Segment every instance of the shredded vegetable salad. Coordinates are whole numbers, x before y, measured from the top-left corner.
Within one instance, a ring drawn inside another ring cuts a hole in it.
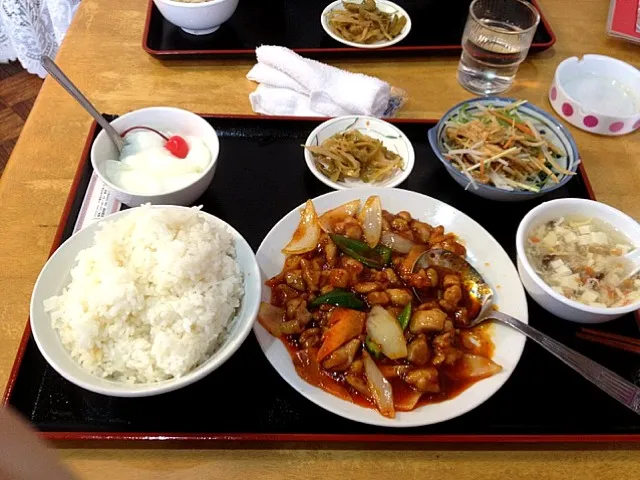
[[[509,191],[522,190],[539,193],[548,182],[559,183],[563,176],[575,174],[560,165],[566,162],[567,152],[543,136],[530,119],[523,115],[517,109],[527,101],[519,101],[502,107],[488,105],[474,104],[473,111],[466,105],[445,124],[444,157],[448,160],[469,179],[470,184],[477,188],[477,183],[492,185],[498,188]]]

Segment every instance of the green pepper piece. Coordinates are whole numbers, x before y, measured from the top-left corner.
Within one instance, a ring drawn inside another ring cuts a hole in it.
[[[410,301],[404,308],[403,310],[398,317],[398,321],[403,331],[406,329],[410,321],[412,309],[412,305]]]
[[[392,249],[384,245],[380,244],[379,244],[373,249],[381,256],[383,265],[387,265],[391,263],[392,255]]]
[[[380,359],[382,355],[382,350],[380,346],[371,339],[369,335],[367,335],[365,339],[365,347],[371,356],[375,358],[376,359]]]
[[[335,289],[327,293],[318,297],[311,302],[309,306],[312,308],[316,308],[323,304],[336,305],[334,306],[349,308],[357,310],[362,310],[366,304],[361,300],[352,292],[340,289]]]
[[[375,248],[370,248],[366,243],[343,236],[334,234],[329,235],[339,249],[344,253],[357,260],[370,268],[381,269],[391,262],[391,249],[383,245],[379,245]]]

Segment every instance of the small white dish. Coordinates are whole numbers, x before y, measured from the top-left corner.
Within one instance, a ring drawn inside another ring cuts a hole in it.
[[[119,158],[119,152],[103,130],[98,134],[91,148],[91,162],[94,170],[99,178],[112,192],[121,203],[131,207],[139,206],[143,204],[190,206],[203,194],[211,183],[216,169],[219,152],[219,143],[217,134],[211,125],[198,115],[188,111],[172,107],[152,107],[136,110],[118,117],[110,124],[120,133],[133,126],[145,126],[153,128],[161,132],[169,132],[173,135],[192,136],[198,137],[209,148],[211,155],[211,162],[198,178],[188,185],[179,189],[155,195],[149,195],[128,191],[113,184],[105,174],[105,165],[107,160],[114,160]]]
[[[297,374],[287,348],[281,340],[270,335],[257,321],[253,329],[266,358],[288,384],[302,395],[317,405],[342,417],[366,424],[388,427],[413,427],[439,423],[459,416],[475,408],[487,400],[500,389],[514,371],[524,349],[525,337],[509,327],[496,324],[492,326],[491,334],[495,349],[492,359],[503,367],[503,371],[489,378],[479,381],[453,398],[439,403],[426,405],[409,412],[397,412],[395,420],[383,417],[377,410],[363,407],[343,400],[307,383]],[[400,189],[380,188],[361,188],[363,189],[335,191],[313,199],[318,215],[354,199],[366,200],[370,195],[379,195],[384,209],[393,212],[408,211],[415,218],[433,225],[443,225],[446,231],[453,232],[463,239],[467,250],[467,258],[495,290],[495,302],[502,311],[528,324],[528,314],[526,297],[513,263],[499,243],[481,226],[468,216],[441,201],[418,193]],[[279,221],[267,235],[260,246],[256,255],[264,281],[281,272],[285,257],[281,250],[289,241],[300,220],[300,207],[296,207]],[[270,289],[263,285],[262,300],[268,302],[271,296]]]
[[[407,22],[400,34],[391,40],[385,41],[381,41],[371,44],[365,44],[353,42],[345,39],[336,34],[331,28],[328,21],[328,13],[334,10],[344,10],[342,0],[337,0],[327,6],[323,11],[321,15],[321,24],[326,33],[335,40],[343,44],[356,48],[373,49],[389,47],[398,43],[407,37],[411,29],[411,19],[406,11],[398,5],[390,1],[384,0],[376,0],[376,5],[379,10],[385,13],[395,13],[406,18]],[[362,3],[362,1],[356,0],[348,0],[354,3]]]
[[[607,223],[625,235],[636,247],[640,246],[640,223],[622,212],[608,205],[591,200],[571,198],[566,198],[545,202],[531,210],[523,219],[518,228],[516,236],[517,260],[519,274],[523,284],[529,294],[542,308],[563,319],[579,323],[594,324],[607,322],[640,308],[640,303],[615,308],[597,307],[589,306],[567,298],[553,290],[534,270],[526,256],[525,249],[525,241],[529,232],[540,225],[556,218],[569,215],[577,215],[582,217],[597,218]]]
[[[156,6],[163,16],[170,22],[179,27],[187,33],[194,35],[206,35],[217,31],[221,25],[229,19],[233,14],[238,6],[239,0],[214,0],[198,2],[185,2],[170,0],[153,0]]]
[[[304,155],[307,166],[315,177],[328,186],[337,190],[364,187],[394,187],[400,185],[410,174],[415,164],[415,154],[412,144],[405,134],[397,127],[383,120],[373,117],[353,115],[334,118],[323,123],[313,130],[305,142],[305,145],[319,145],[327,139],[338,133],[350,130],[357,130],[364,134],[381,141],[386,148],[402,157],[404,162],[402,169],[384,181],[374,184],[364,182],[358,179],[346,179],[340,182],[334,182],[320,172],[315,163],[313,154],[308,150],[304,148]]]
[[[58,295],[70,280],[70,271],[75,264],[75,259],[79,252],[94,244],[94,236],[100,224],[122,218],[137,210],[128,209],[111,215],[89,225],[72,236],[59,247],[43,267],[35,284],[30,303],[30,325],[36,343],[44,358],[61,376],[77,386],[96,393],[118,397],[140,397],[151,396],[176,390],[200,380],[218,368],[231,357],[244,341],[251,330],[258,311],[260,302],[261,282],[260,274],[253,250],[242,236],[233,228],[221,220],[205,212],[201,212],[208,221],[225,227],[232,235],[236,250],[236,259],[243,274],[244,294],[240,308],[231,322],[232,326],[224,342],[213,354],[210,358],[183,377],[150,384],[130,384],[108,380],[93,375],[76,363],[65,349],[57,333],[54,329],[49,314],[44,311],[43,301],[51,296]],[[186,207],[168,206],[154,206],[150,208],[186,210]]]
[[[549,91],[549,101],[556,112],[564,119],[580,129],[597,134],[616,136],[629,133],[640,128],[640,71],[631,65],[611,57],[600,55],[585,55],[581,58],[575,57],[567,58],[557,67],[552,85]]]

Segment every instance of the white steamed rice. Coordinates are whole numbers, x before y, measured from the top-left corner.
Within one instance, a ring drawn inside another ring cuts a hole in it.
[[[150,383],[183,376],[206,360],[221,344],[242,297],[242,275],[235,259],[235,246],[232,236],[225,228],[211,223],[195,208],[186,210],[143,207],[113,222],[107,222],[96,232],[94,245],[80,252],[71,273],[71,281],[61,294],[44,300],[44,308],[51,316],[52,323],[66,349],[75,361],[92,374],[117,381],[131,383]]]

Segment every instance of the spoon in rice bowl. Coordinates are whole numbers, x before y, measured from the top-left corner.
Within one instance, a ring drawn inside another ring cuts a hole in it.
[[[494,292],[475,268],[463,258],[453,253],[443,249],[434,249],[423,253],[416,261],[412,270],[416,272],[434,266],[460,272],[466,292],[477,307],[471,311],[466,325],[460,328],[471,328],[490,320],[506,325],[520,332],[541,346],[602,390],[636,413],[640,415],[640,389],[614,372],[573,350],[532,327],[507,314],[495,310],[493,303]],[[419,290],[415,294],[420,298]]]

